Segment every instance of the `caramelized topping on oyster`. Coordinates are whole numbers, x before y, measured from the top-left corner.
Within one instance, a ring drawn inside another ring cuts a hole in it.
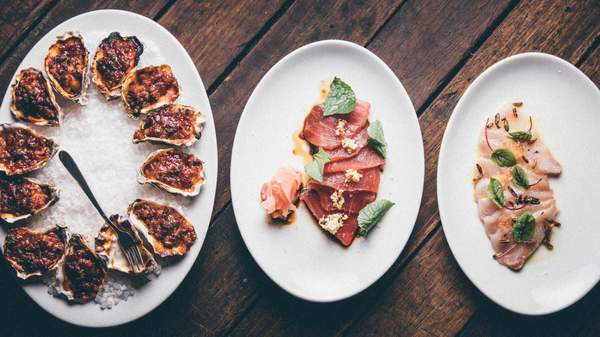
[[[4,248],[4,255],[7,261],[16,272],[18,277],[22,279],[26,279],[33,276],[40,276],[51,270],[55,269],[59,264],[63,257],[65,252],[66,236],[63,228],[56,227],[46,232],[37,232],[24,227],[9,228],[5,241]]]
[[[56,152],[59,146],[52,140],[40,135],[31,129],[19,124],[0,124],[0,172],[4,172],[7,175],[18,175],[30,172],[43,167],[52,157]]]
[[[88,83],[87,71],[88,63],[88,51],[86,47],[82,36],[76,32],[68,32],[61,36],[58,36],[55,43],[50,46],[44,63],[46,73],[52,85],[57,92],[66,99],[71,100],[83,105],[86,103],[85,93]]]
[[[161,65],[157,66],[148,66],[131,71],[124,80],[123,84],[122,97],[126,110],[131,116],[135,117],[164,105],[175,102],[179,95],[179,85],[169,65]]]
[[[133,268],[128,262],[126,257],[119,243],[117,234],[110,225],[105,223],[102,226],[98,235],[95,240],[95,249],[97,254],[104,259],[108,268],[130,274],[136,274]],[[137,239],[139,248],[144,262],[144,268],[138,274],[148,273],[157,270],[158,266],[153,256],[144,246],[136,229],[125,219],[116,214],[110,216],[110,220],[116,225],[130,233]]]
[[[203,162],[193,154],[186,153],[176,148],[160,149],[150,154],[141,167],[138,173],[138,181],[141,183],[149,183],[168,192],[188,196],[194,196],[198,194],[201,186],[205,183]]]
[[[46,184],[31,178],[13,177],[15,178],[5,177],[0,177],[0,219],[4,220],[11,223],[27,218],[44,210],[56,202],[59,197],[59,193],[58,188],[52,185]]]
[[[92,79],[101,93],[108,99],[120,96],[120,91],[123,80],[128,73],[137,66],[140,57],[143,52],[143,46],[139,40],[134,36],[123,37],[117,32],[113,32],[107,38],[103,39],[98,48],[93,59],[91,68],[92,72]]]
[[[73,234],[68,242],[66,254],[62,266],[57,272],[58,290],[69,299],[77,302],[84,303],[94,299],[98,292],[102,289],[107,273],[104,261],[89,248],[83,236],[77,234]]]
[[[158,142],[180,146],[181,145],[189,146],[199,139],[205,120],[201,113],[193,107],[179,104],[168,104],[151,111],[142,118],[134,134],[133,142],[138,143],[147,141]]]
[[[16,76],[16,80],[12,87],[12,102],[10,109],[16,119],[28,122],[37,125],[48,125],[55,126],[59,125],[62,118],[62,110],[57,103],[53,92],[48,81],[44,77],[41,71],[34,68],[28,68],[20,71]]]
[[[186,254],[196,240],[196,233],[193,224],[173,207],[146,200],[137,199],[128,207],[129,216],[130,220],[134,225],[144,236],[149,243],[153,248],[154,252],[162,257],[169,256]]]

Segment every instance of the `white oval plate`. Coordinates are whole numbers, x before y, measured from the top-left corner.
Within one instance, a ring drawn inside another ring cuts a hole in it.
[[[17,70],[32,66],[43,70],[43,60],[49,47],[57,35],[74,30],[81,32],[92,57],[100,41],[114,31],[137,36],[145,46],[139,65],[167,63],[171,65],[181,88],[179,102],[195,106],[206,116],[207,121],[201,138],[191,150],[205,162],[207,182],[200,194],[192,201],[171,197],[165,193],[137,184],[135,170],[118,168],[126,163],[142,162],[144,157],[159,147],[148,144],[131,144],[133,131],[138,122],[127,117],[119,99],[107,103],[91,82],[88,91],[90,101],[86,107],[80,108],[74,104],[61,101],[67,112],[63,125],[58,128],[36,128],[44,134],[60,138],[60,132],[70,132],[75,124],[89,122],[81,127],[87,130],[80,134],[86,142],[99,142],[94,153],[86,153],[78,143],[82,138],[59,141],[60,147],[72,153],[106,212],[118,212],[124,215],[128,203],[134,201],[115,197],[114,191],[121,191],[141,197],[163,198],[168,202],[184,207],[186,214],[194,223],[198,239],[184,258],[163,268],[161,275],[154,280],[135,290],[134,296],[108,310],[101,310],[99,305],[92,303],[81,305],[69,305],[65,300],[53,297],[47,293],[47,288],[44,284],[27,282],[23,287],[29,296],[43,308],[60,319],[77,325],[99,327],[118,325],[134,320],[149,312],[161,303],[177,288],[192,266],[202,246],[211,217],[216,185],[218,155],[212,113],[203,83],[191,59],[181,44],[164,28],[148,18],[130,12],[114,10],[102,10],[82,14],[59,25],[43,37],[26,56]],[[78,188],[73,179],[62,177],[66,182],[61,187],[61,201],[46,211],[50,214],[68,206],[66,200],[72,198]],[[14,121],[9,111],[11,90],[6,90],[0,113],[1,121]],[[45,174],[52,171],[67,173],[55,157],[39,174]],[[101,224],[101,219],[94,214],[79,221],[90,222],[91,226]],[[101,113],[107,118],[97,123],[90,123],[91,113]],[[81,202],[73,207],[86,207],[90,215],[90,202],[80,193]],[[114,187],[113,192],[107,180],[126,181]],[[115,138],[104,132],[99,128],[114,128]],[[0,242],[4,242],[6,231],[0,229]],[[60,222],[60,213],[55,216]],[[73,226],[82,224],[64,223]],[[70,210],[77,213],[77,208]]]
[[[420,204],[424,175],[423,145],[417,117],[409,97],[399,80],[383,61],[366,49],[350,42],[330,40],[310,44],[296,50],[279,61],[262,79],[252,94],[244,110],[236,133],[232,155],[231,180],[233,205],[240,232],[253,257],[270,278],[289,293],[309,301],[326,302],[344,299],[365,289],[383,275],[398,257],[411,233]],[[338,75],[352,86],[358,98],[370,102],[372,106],[371,121],[378,119],[382,121],[388,145],[388,159],[382,176],[378,198],[386,198],[397,203],[366,239],[358,239],[347,249],[327,237],[315,224],[305,206],[300,207],[296,221],[290,225],[270,225],[259,203],[259,193],[262,183],[270,179],[279,167],[288,165],[303,171],[302,160],[292,154],[293,145],[292,136],[301,126],[306,115],[319,96],[321,81],[331,79]]]
[[[539,53],[526,53],[507,58],[490,67],[471,84],[455,108],[446,129],[439,157],[437,190],[440,215],[449,246],[462,269],[472,282],[493,301],[505,308],[521,314],[538,315],[551,313],[571,305],[587,293],[600,279],[600,228],[597,223],[597,202],[600,198],[600,185],[596,177],[600,169],[600,146],[597,136],[600,123],[600,92],[590,79],[570,63],[551,55]],[[550,179],[560,211],[558,219],[563,225],[552,234],[553,252],[541,246],[520,272],[514,272],[494,261],[491,245],[486,236],[473,197],[472,172],[475,161],[478,135],[487,117],[494,115],[504,103],[523,100],[523,111],[534,115],[542,137],[562,166],[563,170],[561,177]]]

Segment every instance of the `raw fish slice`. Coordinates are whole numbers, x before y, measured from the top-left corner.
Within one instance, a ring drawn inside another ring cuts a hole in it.
[[[328,186],[322,185],[312,179],[305,188],[313,190],[318,194],[321,206],[325,211],[330,213],[341,212],[345,214],[358,214],[365,205],[375,200],[376,196],[376,193],[368,191],[344,191],[342,194],[344,201],[342,207],[340,208],[335,207],[331,197],[332,193],[339,191]]]
[[[335,236],[342,245],[346,247],[351,245],[358,229],[357,214],[347,214],[348,218],[343,222],[343,226],[336,232]],[[306,205],[314,217],[317,221],[331,213],[337,213],[335,212],[327,212],[320,206],[320,198],[317,192],[311,189],[306,189],[301,193],[300,198]]]
[[[330,150],[341,147],[341,140],[344,138],[340,135],[336,134],[336,128],[340,120],[346,121],[345,129],[345,137],[352,137],[368,125],[368,118],[370,110],[370,104],[363,101],[357,100],[355,108],[353,111],[346,115],[323,116],[323,105],[315,105],[305,120],[303,128],[300,137],[304,139],[314,146],[322,148],[326,150]]]
[[[371,168],[357,171],[361,176],[360,180],[356,182],[347,179],[346,172],[340,172],[325,174],[322,184],[338,190],[351,191],[369,191],[375,193],[377,193],[379,185],[381,172],[379,168],[375,167],[376,168]]]
[[[324,173],[329,173],[344,172],[349,169],[353,169],[360,170],[378,167],[380,167],[385,163],[384,159],[369,146],[365,146],[356,156],[349,158],[345,159],[327,163],[324,168]]]
[[[556,175],[561,173],[560,165],[543,143],[532,127],[532,142],[518,142],[511,139],[504,126],[507,122],[510,132],[530,130],[530,117],[520,112],[509,109],[506,113],[498,115],[498,126],[493,122],[489,122],[489,128],[482,129],[479,145],[480,156],[477,161],[480,171],[475,179],[474,188],[474,195],[478,206],[479,216],[484,226],[487,235],[495,252],[494,257],[498,262],[514,270],[520,270],[529,258],[545,240],[549,227],[554,224],[558,211],[552,190],[548,181],[548,175]],[[530,186],[526,190],[514,184],[512,174],[513,167],[500,167],[491,158],[492,151],[500,148],[509,149],[514,155],[517,161],[517,165],[525,170]],[[512,233],[514,220],[525,212],[530,212],[536,220],[533,235],[531,241],[518,243],[514,241]],[[505,202],[504,207],[500,208],[488,198],[488,187],[491,177],[497,179],[502,186]],[[535,202],[518,202],[518,195],[522,199],[529,198]]]
[[[330,158],[330,162],[341,160],[357,156],[361,149],[368,145],[368,135],[366,127],[360,131],[356,136],[351,138],[356,144],[356,149],[349,151],[345,148],[341,146],[334,149],[328,151]]]

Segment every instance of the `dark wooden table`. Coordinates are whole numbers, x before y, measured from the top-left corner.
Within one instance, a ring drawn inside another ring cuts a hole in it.
[[[282,336],[449,335],[469,336],[600,335],[600,286],[573,306],[556,314],[543,317],[525,317],[508,312],[491,302],[472,285],[457,265],[445,240],[437,207],[435,183],[438,151],[446,123],[455,105],[472,80],[492,64],[510,55],[527,51],[541,51],[557,55],[576,65],[596,83],[600,84],[600,1],[525,1],[491,0],[486,1],[396,0],[316,1],[288,0],[242,1],[235,0],[194,2],[166,0],[144,1],[20,1],[2,0],[0,4],[0,88],[5,88],[23,57],[45,33],[64,20],[87,11],[103,8],[122,8],[148,16],[166,27],[187,49],[207,86],[217,127],[220,172],[217,197],[209,232],[197,262],[182,284],[166,302],[145,317],[126,325],[110,329],[92,330],[69,325],[52,317],[36,305],[13,279],[6,263],[0,263],[0,336],[164,336],[271,335]],[[239,234],[231,206],[228,175],[233,138],[242,109],[257,82],[274,63],[291,51],[309,42],[333,38],[349,40],[365,46],[383,59],[398,76],[410,95],[420,120],[425,145],[426,161],[425,188],[420,213],[411,238],[399,259],[381,279],[361,294],[339,303],[327,304],[308,303],[290,296],[267,277],[250,256]]]

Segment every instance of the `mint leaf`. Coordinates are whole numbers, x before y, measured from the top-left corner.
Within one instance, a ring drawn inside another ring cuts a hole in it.
[[[517,219],[513,220],[512,234],[514,242],[528,242],[532,240],[534,232],[535,226],[536,221],[533,215],[529,212],[523,212]]]
[[[383,128],[381,122],[377,120],[370,124],[367,130],[368,134],[368,142],[370,146],[385,158],[386,158],[387,143],[386,142],[384,136]]]
[[[505,200],[503,191],[501,183],[496,179],[494,178],[490,178],[490,181],[488,187],[488,198],[495,204],[500,208],[503,208]]]
[[[380,221],[387,212],[395,203],[385,199],[381,199],[375,201],[368,204],[360,210],[358,217],[359,233],[360,236],[366,237],[371,229]]]
[[[320,182],[324,181],[323,180],[323,175],[324,165],[331,159],[328,153],[322,149],[319,149],[319,151],[313,155],[313,160],[305,166],[305,172],[312,178]]]
[[[517,165],[512,170],[512,181],[515,185],[520,187],[523,189],[527,190],[529,187],[529,182],[527,174],[525,170],[521,167]]]
[[[323,116],[329,116],[337,114],[347,114],[354,110],[356,103],[356,97],[354,92],[350,86],[338,77],[334,77],[327,97],[324,104],[324,109]]]
[[[501,149],[497,149],[492,152],[491,158],[498,166],[503,167],[510,167],[516,165],[517,162],[515,157],[513,153],[509,150],[505,148],[499,148]]]
[[[528,142],[532,139],[532,135],[530,132],[524,131],[517,131],[515,132],[510,132],[509,134],[509,138],[515,141],[520,142]]]

